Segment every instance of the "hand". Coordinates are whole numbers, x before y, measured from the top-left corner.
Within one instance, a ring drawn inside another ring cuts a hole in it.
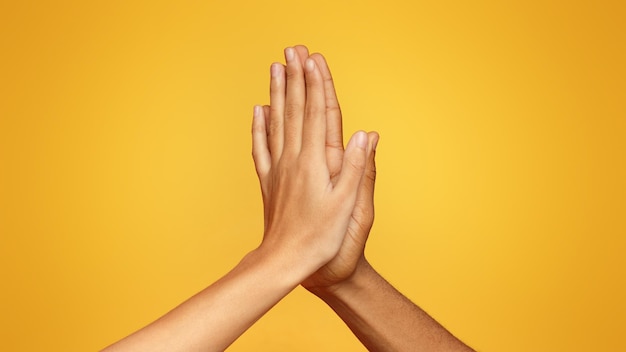
[[[270,94],[270,107],[256,107],[253,125],[253,156],[263,195],[265,218],[265,234],[260,248],[264,248],[271,254],[298,256],[298,261],[309,269],[308,275],[335,257],[343,243],[357,199],[366,164],[367,136],[363,131],[355,133],[348,144],[339,166],[340,172],[329,166],[326,148],[328,109],[323,74],[316,60],[311,57],[303,61],[294,48],[286,48],[286,67],[275,62],[271,67]],[[336,163],[337,159],[331,157],[332,162]]]
[[[325,290],[331,290],[352,277],[359,266],[369,266],[364,255],[364,250],[374,219],[374,208],[373,199],[376,174],[375,159],[375,149],[379,136],[374,132],[369,132],[368,137],[367,158],[365,174],[357,195],[357,200],[342,244],[339,251],[335,257],[302,282],[302,286],[314,293]]]
[[[366,264],[364,253],[365,245],[374,220],[374,206],[373,199],[376,174],[375,159],[375,149],[380,136],[375,132],[369,132],[368,137],[367,158],[364,178],[359,187],[356,203],[352,213],[345,237],[338,254],[329,262],[304,281],[301,285],[311,291],[330,289],[336,285],[351,277],[358,265]],[[325,59],[321,54],[316,53],[311,56],[316,62],[322,74],[326,96],[327,111],[326,154],[328,167],[332,175],[339,175],[341,171],[342,160],[344,155],[342,125],[342,116],[331,73]],[[301,58],[308,56],[308,50],[303,46],[297,46]]]

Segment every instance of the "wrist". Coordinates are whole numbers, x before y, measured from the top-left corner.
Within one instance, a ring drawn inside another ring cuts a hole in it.
[[[247,254],[242,261],[242,264],[247,261],[253,265],[259,264],[268,267],[272,273],[282,278],[284,283],[294,287],[298,286],[301,282],[318,269],[322,265],[305,258],[295,249],[284,246],[274,246],[264,242],[258,247]]]
[[[331,285],[323,286],[306,287],[310,292],[322,299],[334,297],[337,298],[341,296],[347,296],[351,294],[351,292],[356,292],[366,287],[371,280],[372,275],[378,275],[377,273],[364,256],[361,256],[358,261],[353,272],[349,276],[342,280]]]

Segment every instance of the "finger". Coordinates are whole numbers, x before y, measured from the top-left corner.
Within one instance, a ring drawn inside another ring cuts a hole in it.
[[[315,53],[310,56],[315,61],[321,73],[324,83],[326,110],[326,151],[327,163],[331,177],[335,177],[340,173],[341,169],[343,154],[344,150],[343,145],[342,116],[334,85],[334,82],[330,70],[324,57],[320,53]]]
[[[270,94],[270,107],[268,137],[269,150],[270,150],[272,157],[272,162],[276,163],[282,154],[284,141],[284,117],[285,95],[286,84],[285,77],[285,70],[283,65],[279,63],[275,63],[271,65]]]
[[[304,114],[305,100],[305,82],[302,64],[294,48],[285,48],[285,57],[287,62],[286,69],[287,85],[286,91],[284,115],[284,131],[285,135],[284,142],[284,151],[292,154],[296,154],[300,152],[302,137],[302,130]]]
[[[271,162],[271,158],[267,143],[267,135],[264,109],[257,104],[254,109],[252,128],[252,153],[256,171],[262,185],[265,183],[264,180],[270,170]]]
[[[316,66],[315,61],[311,59],[307,59],[305,63],[306,97],[305,116],[303,130],[302,152],[310,153],[310,155],[317,156],[325,160],[325,146],[326,128],[325,105],[325,99],[323,81],[320,71]]]
[[[340,175],[335,189],[349,207],[350,211],[353,209],[366,165],[367,134],[362,131],[358,131],[353,135],[348,144],[345,152]]]
[[[270,121],[269,117],[271,112],[270,111],[270,107],[269,105],[265,105],[261,108],[263,108],[263,113],[265,118],[266,132],[267,133],[268,133],[270,126]],[[268,147],[269,149],[269,144]]]
[[[265,104],[262,108],[266,129],[266,140],[267,152],[270,158],[268,168],[265,174],[263,180],[260,176],[261,191],[262,191],[264,207],[264,225],[266,229],[268,223],[270,206],[269,208],[268,202],[270,201],[269,196],[270,193],[269,188],[269,179],[268,175],[271,169],[272,157],[269,148],[267,144],[267,133],[269,130],[269,126],[270,106]]]
[[[300,62],[304,64],[307,58],[308,60],[309,56],[309,51],[307,47],[303,45],[297,45],[293,48],[295,49],[298,56],[299,56]]]

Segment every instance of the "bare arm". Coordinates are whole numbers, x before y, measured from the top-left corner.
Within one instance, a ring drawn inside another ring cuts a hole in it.
[[[219,280],[186,301],[153,323],[105,349],[106,352],[123,351],[222,351],[276,303],[296,286],[300,277],[306,274],[307,269],[301,266],[298,258],[290,258],[285,255],[277,256],[260,247],[250,253],[231,271]],[[290,267],[300,268],[297,273],[286,269]]]
[[[274,305],[306,278],[335,256],[342,244],[365,168],[367,136],[364,132],[355,133],[346,150],[343,170],[334,183],[327,167],[325,154],[326,112],[322,74],[313,60],[303,65],[293,49],[286,49],[287,66],[272,64],[270,90],[271,110],[255,107],[253,126],[253,154],[256,170],[262,180],[266,224],[262,244],[252,251],[231,271],[219,280],[151,324],[105,349],[106,352],[123,351],[222,351]]]
[[[404,296],[392,286],[369,265],[363,257],[360,263],[350,278],[330,287],[324,287],[310,288],[310,290],[330,306],[348,326],[362,343],[371,351],[474,351],[450,333],[424,311]]]

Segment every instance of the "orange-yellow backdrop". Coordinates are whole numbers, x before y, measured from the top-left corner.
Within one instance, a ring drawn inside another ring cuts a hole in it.
[[[250,155],[249,131],[253,104],[267,103],[269,63],[282,59],[282,48],[302,42],[326,55],[334,72],[348,134],[357,129],[378,130],[382,136],[378,154],[377,219],[366,253],[376,268],[404,293],[469,344],[482,351],[625,351],[626,153],[626,14],[622,1],[451,2],[447,1],[277,1],[76,1],[3,1],[0,7],[1,48],[0,83],[0,268],[1,280],[0,349],[7,351],[85,351],[99,349],[148,323],[221,276],[260,241],[262,226],[260,197]],[[298,288],[231,346],[231,351],[363,351],[362,347],[330,309],[303,290]]]

